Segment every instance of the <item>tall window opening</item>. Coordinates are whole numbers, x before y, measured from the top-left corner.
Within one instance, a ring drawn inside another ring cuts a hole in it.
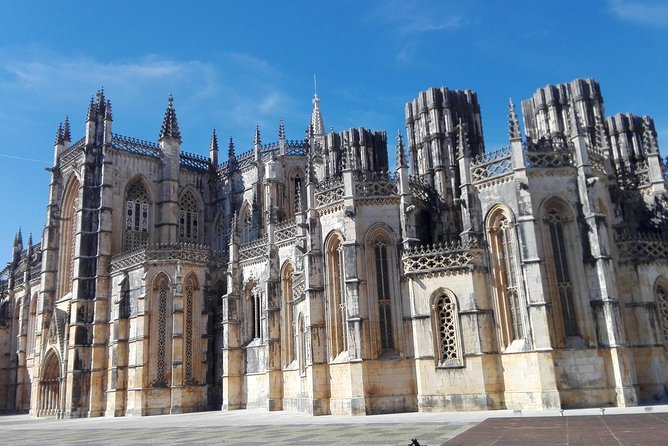
[[[282,294],[283,298],[282,313],[282,337],[281,342],[283,350],[283,361],[284,367],[289,365],[295,358],[295,350],[294,345],[295,331],[293,315],[293,292],[292,288],[293,284],[293,275],[294,273],[292,265],[288,264],[284,267],[282,278]]]
[[[252,239],[252,214],[250,206],[246,204],[243,208],[241,216],[241,243],[249,243]]]
[[[568,259],[564,231],[564,224],[567,220],[556,209],[552,209],[547,212],[544,220],[548,227],[550,237],[552,253],[551,257],[553,264],[552,271],[553,279],[560,309],[561,320],[563,324],[563,329],[565,337],[574,337],[579,335],[576,312],[574,304],[574,286],[571,276],[571,270]]]
[[[659,284],[656,288],[656,302],[658,315],[660,320],[661,334],[661,340],[666,348],[668,348],[668,288],[663,284]]]
[[[392,322],[392,302],[390,296],[390,278],[388,272],[388,253],[387,247],[384,241],[377,241],[374,246],[375,265],[376,273],[376,285],[378,306],[379,320],[380,338],[382,351],[389,351],[394,349]]]
[[[491,241],[490,246],[492,250],[491,254],[494,265],[494,285],[496,296],[496,302],[499,315],[502,342],[505,347],[509,346],[512,341],[523,337],[522,315],[519,294],[519,285],[517,275],[517,261],[516,257],[514,227],[505,213],[498,211],[491,221],[489,229]]]
[[[77,226],[76,218],[79,205],[79,180],[73,179],[70,183],[63,198],[60,230],[59,258],[58,273],[58,298],[61,298],[72,290],[74,275],[75,242]]]
[[[38,295],[35,293],[29,303],[26,339],[26,355],[30,357],[34,355],[34,350],[36,334],[35,332],[36,316],[36,307]]]
[[[305,328],[304,317],[301,312],[298,317],[298,324],[297,333],[299,349],[299,359],[298,357],[300,375],[304,375],[306,372],[306,332]]]
[[[149,203],[148,194],[143,184],[140,180],[135,180],[128,188],[126,196],[126,216],[125,227],[124,250],[130,250],[144,246],[148,243],[149,213]]]
[[[191,275],[185,280],[184,295],[185,299],[184,306],[185,313],[184,328],[184,380],[187,385],[194,380],[193,363],[194,337],[195,332],[194,327],[194,312],[193,308],[194,304],[194,292],[198,289],[196,280]]]
[[[199,241],[199,208],[197,199],[192,191],[188,190],[181,199],[179,213],[179,237],[181,241],[196,243]]]
[[[170,343],[171,343],[170,334],[171,319],[169,317],[169,283],[167,278],[162,274],[157,280],[154,290],[156,297],[154,301],[157,305],[157,330],[153,332],[158,336],[155,345],[156,350],[155,361],[155,386],[168,386],[168,381],[171,362]]]
[[[326,260],[327,264],[328,301],[327,304],[327,328],[329,340],[330,356],[332,359],[345,350],[347,350],[347,312],[345,294],[345,283],[343,247],[340,237],[334,237],[329,244]]]
[[[458,366],[462,364],[462,360],[460,351],[458,329],[458,317],[456,300],[447,294],[443,293],[435,299],[433,306],[433,315],[436,327],[436,335],[438,366],[446,367],[449,366]]]
[[[261,296],[260,289],[254,282],[250,282],[246,287],[245,297],[247,306],[246,313],[247,338],[249,342],[261,338]]]

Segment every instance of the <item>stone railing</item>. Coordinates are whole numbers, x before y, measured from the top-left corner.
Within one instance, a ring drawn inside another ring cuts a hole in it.
[[[473,183],[483,182],[493,178],[506,175],[512,173],[511,148],[505,147],[494,152],[486,153],[476,156],[471,165],[471,170]]]
[[[397,175],[386,172],[358,172],[355,177],[355,196],[363,197],[374,196],[381,196],[396,195],[398,190],[397,183]]]
[[[116,149],[132,153],[154,157],[160,157],[160,146],[156,143],[116,134],[113,134],[111,145]]]
[[[284,242],[296,238],[299,234],[299,229],[294,219],[291,219],[280,223],[276,226],[275,233],[275,242],[278,243]]]
[[[477,245],[467,245],[459,243],[430,245],[421,246],[404,251],[402,259],[405,274],[426,274],[435,273],[443,271],[465,269],[472,269],[483,265],[482,249]]]
[[[175,244],[152,244],[129,251],[125,252],[113,257],[111,263],[111,272],[122,270],[149,261],[179,261],[192,263],[205,264],[209,263],[212,257],[211,252],[208,246],[188,243],[179,243]]]
[[[639,234],[615,236],[615,240],[620,260],[625,262],[635,261],[668,260],[668,236],[658,233],[639,233]]]
[[[268,241],[266,235],[258,239],[248,242],[241,245],[239,249],[239,261],[244,261],[253,259],[267,255],[267,243]]]
[[[337,176],[325,179],[318,184],[315,191],[315,198],[316,206],[319,207],[339,201],[343,199],[344,193],[343,176]]]
[[[574,152],[572,144],[561,138],[555,139],[542,139],[535,143],[531,141],[524,143],[523,148],[525,163],[527,168],[553,168],[573,166],[573,156]]]

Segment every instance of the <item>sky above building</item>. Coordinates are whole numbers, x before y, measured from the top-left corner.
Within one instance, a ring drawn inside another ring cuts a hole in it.
[[[287,139],[302,139],[311,113],[315,74],[326,129],[342,130],[360,126],[388,132],[389,150],[393,156],[397,130],[405,134],[404,105],[429,87],[474,90],[481,105],[487,151],[507,145],[507,102],[528,99],[537,88],[589,76],[601,82],[607,116],[623,111],[654,117],[664,156],[668,147],[668,2],[655,0],[450,1],[446,0],[328,1],[297,0],[283,1],[62,1],[54,2],[5,2],[0,19],[0,207],[0,249],[9,261],[14,234],[21,227],[25,243],[30,232],[35,242],[41,240],[48,198],[49,168],[53,163],[53,143],[58,124],[69,115],[73,142],[82,137],[89,98],[102,86],[113,107],[113,133],[156,142],[169,93],[173,94],[185,152],[207,155],[212,130],[215,126],[223,151],[232,136],[238,153],[251,149],[256,124],[260,126],[263,144],[278,140],[279,119],[285,120]]]

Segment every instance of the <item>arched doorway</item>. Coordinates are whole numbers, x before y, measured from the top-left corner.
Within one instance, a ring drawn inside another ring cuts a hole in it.
[[[60,361],[57,354],[52,349],[47,355],[42,370],[39,386],[39,397],[38,416],[56,416],[59,414],[60,400]]]

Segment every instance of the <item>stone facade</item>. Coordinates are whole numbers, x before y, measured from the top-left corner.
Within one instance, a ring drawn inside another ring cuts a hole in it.
[[[407,411],[568,408],[592,406],[627,406],[667,398],[668,380],[668,263],[666,183],[653,120],[629,114],[605,116],[599,84],[589,78],[542,88],[522,104],[524,137],[512,102],[509,106],[509,146],[493,152],[485,151],[481,113],[475,92],[430,88],[405,106],[407,143],[397,136],[395,171],[389,172],[386,134],[362,128],[326,133],[317,95],[305,140],[288,141],[281,122],[278,142],[263,145],[257,128],[251,150],[238,155],[231,139],[226,162],[219,162],[219,146],[214,130],[208,158],[183,152],[173,99],[169,99],[158,144],[113,134],[111,104],[101,91],[90,101],[84,138],[72,143],[67,119],[57,130],[44,234],[39,244],[16,235],[11,260],[0,276],[0,411],[59,417],[144,415],[253,407],[323,414],[365,414]]]

